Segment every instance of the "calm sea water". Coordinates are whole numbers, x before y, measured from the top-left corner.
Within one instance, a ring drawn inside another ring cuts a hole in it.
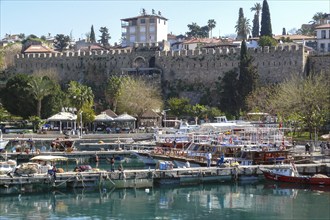
[[[313,189],[292,185],[281,186],[267,181],[261,181],[254,183],[223,183],[184,187],[161,187],[146,189],[102,190],[89,191],[85,190],[56,191],[43,193],[12,195],[0,195],[0,220],[13,219],[204,219],[228,219],[232,220],[239,219],[295,219],[299,220],[308,219],[330,219],[330,192],[322,188]]]

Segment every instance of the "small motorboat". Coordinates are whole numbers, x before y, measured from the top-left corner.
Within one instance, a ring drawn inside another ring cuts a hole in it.
[[[279,182],[296,183],[302,184],[319,185],[330,185],[330,177],[327,176],[322,174],[316,174],[312,176],[300,175],[297,170],[294,164],[289,165],[291,166],[281,166],[274,168],[269,169],[263,168],[259,168],[262,172],[265,178],[271,180]]]

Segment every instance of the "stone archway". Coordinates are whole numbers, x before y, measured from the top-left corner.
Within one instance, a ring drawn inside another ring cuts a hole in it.
[[[146,59],[144,57],[140,56],[139,56],[135,58],[133,62],[133,68],[143,68],[148,67],[147,62],[146,64]]]

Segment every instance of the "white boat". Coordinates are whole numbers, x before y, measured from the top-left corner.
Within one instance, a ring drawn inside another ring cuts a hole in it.
[[[0,152],[2,152],[5,148],[9,141],[10,140],[4,140],[3,138],[2,131],[0,128]]]
[[[12,160],[7,160],[9,161],[0,161],[0,175],[6,174],[10,172],[14,171],[15,168],[17,164],[16,161]]]

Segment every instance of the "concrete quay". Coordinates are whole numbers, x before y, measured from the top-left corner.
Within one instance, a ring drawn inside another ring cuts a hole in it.
[[[251,165],[253,166],[221,167],[176,168],[168,170],[152,169],[116,171],[109,171],[95,170],[87,172],[70,172],[56,173],[56,177],[53,175],[45,173],[41,174],[31,174],[18,176],[14,175],[0,175],[0,194],[4,191],[14,188],[19,191],[33,191],[33,189],[40,187],[49,190],[63,187],[78,188],[98,188],[104,190],[116,188],[149,188],[158,185],[196,185],[206,183],[220,183],[231,181],[255,181],[262,180],[263,176],[259,168],[272,168],[286,165]],[[330,174],[330,168],[329,164],[297,164],[296,166],[299,172],[303,174],[313,174],[317,173]]]

